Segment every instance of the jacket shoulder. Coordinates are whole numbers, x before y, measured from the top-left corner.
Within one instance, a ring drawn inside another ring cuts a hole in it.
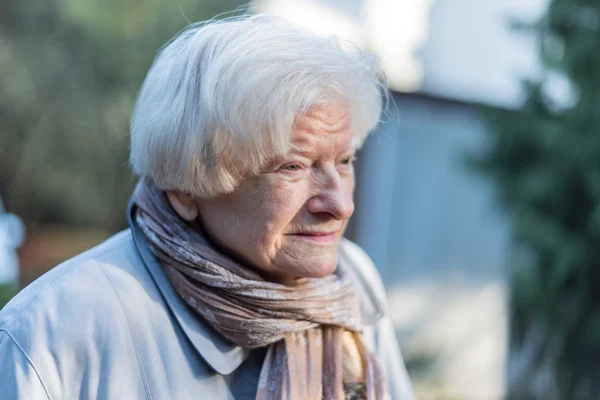
[[[12,299],[0,312],[0,334],[5,336],[4,343],[0,342],[0,354],[8,352],[17,360],[25,358],[39,374],[39,379],[47,390],[50,398],[77,398],[81,390],[94,390],[99,383],[99,377],[112,383],[102,383],[107,391],[129,390],[137,394],[125,397],[140,398],[139,394],[144,392],[144,384],[138,378],[143,365],[139,359],[140,337],[140,324],[145,324],[161,311],[160,307],[152,314],[148,311],[154,304],[160,304],[159,296],[133,242],[131,234],[128,230],[115,235],[99,245],[59,265],[40,277]],[[0,380],[5,377],[12,372],[7,370],[0,374]],[[28,382],[23,387],[30,387]]]
[[[11,331],[15,334],[28,323],[43,323],[43,320],[57,322],[66,319],[77,320],[78,314],[89,312],[91,307],[95,308],[100,304],[108,302],[106,297],[110,292],[110,282],[107,278],[105,266],[123,265],[131,261],[131,253],[134,249],[130,231],[126,230],[111,237],[104,242],[60,264],[41,276],[22,290],[0,310],[0,330]]]

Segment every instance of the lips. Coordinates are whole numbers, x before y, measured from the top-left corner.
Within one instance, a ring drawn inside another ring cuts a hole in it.
[[[336,231],[331,231],[329,232],[299,232],[295,233],[296,235],[311,236],[321,236],[334,235],[338,232]]]
[[[301,240],[325,244],[337,241],[338,231],[329,231],[327,232],[298,232],[289,235]]]

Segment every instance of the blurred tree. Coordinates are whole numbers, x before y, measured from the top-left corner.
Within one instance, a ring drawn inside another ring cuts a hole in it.
[[[502,200],[514,218],[515,254],[512,264],[511,333],[511,350],[508,369],[509,399],[536,399],[553,400],[599,399],[600,393],[600,249],[600,64],[600,0],[551,0],[546,17],[530,28],[539,38],[541,56],[544,66],[543,76],[538,80],[527,82],[527,101],[519,112],[489,111],[495,142],[489,154],[479,161],[479,166],[495,179]],[[558,82],[557,76],[568,82],[569,95],[553,96],[552,84]]]
[[[18,289],[17,285],[5,284],[0,284],[0,309],[7,303],[8,303],[11,298],[18,293]]]
[[[137,91],[157,51],[161,45],[191,21],[203,20],[240,5],[240,0],[181,0],[175,3],[158,0],[89,0],[84,2],[76,0],[4,0],[0,6],[0,190],[9,209],[30,221],[51,222],[100,227],[113,231],[125,225],[124,210],[134,182],[127,167],[128,151],[128,122]]]

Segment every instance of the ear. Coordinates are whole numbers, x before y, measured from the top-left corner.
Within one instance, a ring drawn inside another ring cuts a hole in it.
[[[181,218],[187,221],[191,221],[195,220],[198,216],[198,209],[197,205],[192,196],[182,192],[178,191],[167,191],[167,196],[172,206]]]

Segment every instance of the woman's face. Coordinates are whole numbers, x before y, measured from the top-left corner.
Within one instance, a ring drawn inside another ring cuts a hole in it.
[[[354,180],[352,135],[350,114],[346,106],[338,105],[329,105],[312,109],[307,115],[296,118],[292,140],[295,149],[267,166],[262,173],[243,182],[234,192],[209,199],[199,200],[197,204],[199,217],[210,236],[225,248],[274,279],[286,282],[293,278],[312,277],[323,277],[333,272],[337,263],[336,248],[347,223],[354,210],[353,199]]]

